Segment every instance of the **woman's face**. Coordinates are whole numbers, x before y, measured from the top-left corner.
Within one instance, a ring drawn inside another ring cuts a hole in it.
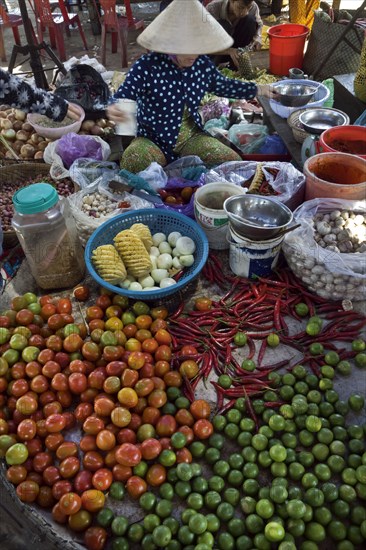
[[[178,55],[176,56],[177,64],[182,68],[187,68],[192,66],[195,62],[198,57],[198,55],[188,54],[190,55]]]

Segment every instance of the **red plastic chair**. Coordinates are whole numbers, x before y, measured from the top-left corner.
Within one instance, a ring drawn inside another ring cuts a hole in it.
[[[0,5],[0,55],[1,61],[6,62],[7,59],[5,50],[3,29],[11,28],[13,33],[15,43],[20,46],[21,44],[19,32],[19,26],[23,25],[23,22],[21,16],[13,14],[9,14],[4,7]]]
[[[103,12],[102,22],[101,45],[101,54],[102,64],[106,65],[106,47],[107,33],[111,33],[112,53],[116,53],[119,46],[121,52],[122,68],[127,67],[128,65],[127,52],[127,41],[128,29],[144,29],[144,22],[141,20],[136,20],[133,16],[129,0],[125,0],[126,16],[119,16],[116,12],[116,0],[100,0],[100,5]]]
[[[63,34],[64,30],[69,35],[69,26],[75,23],[77,26],[85,48],[87,50],[88,48],[84,32],[81,25],[80,19],[78,14],[68,13],[62,0],[59,3],[61,14],[52,12],[49,0],[34,0],[38,33],[40,42],[43,42],[43,29],[48,28],[50,38],[51,46],[56,47],[61,61],[66,61],[66,55]]]

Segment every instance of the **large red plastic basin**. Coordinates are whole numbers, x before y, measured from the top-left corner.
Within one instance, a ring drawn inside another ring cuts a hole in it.
[[[322,133],[319,140],[319,152],[341,152],[351,154],[366,159],[366,128],[363,126],[358,126],[348,125],[344,126],[332,127]]]

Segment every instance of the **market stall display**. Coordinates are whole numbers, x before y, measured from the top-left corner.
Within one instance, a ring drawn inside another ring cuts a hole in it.
[[[364,201],[349,201],[348,191],[364,189],[364,159],[340,152],[349,162],[332,160],[324,169],[313,156],[302,170],[290,163],[264,158],[206,167],[199,157],[187,157],[162,168],[156,162],[136,175],[112,163],[107,138],[115,131],[107,119],[84,120],[78,133],[67,133],[58,156],[58,143],[19,126],[14,109],[0,117],[17,125],[1,132],[8,146],[0,146],[17,164],[0,168],[3,193],[0,202],[6,256],[12,232],[11,196],[31,183],[52,183],[51,196],[66,196],[85,252],[79,249],[79,261],[86,261],[88,274],[79,281],[62,280],[59,288],[41,291],[31,276],[28,261],[24,259],[17,276],[2,282],[0,298],[0,476],[3,493],[1,506],[23,520],[35,543],[50,550],[211,550],[313,550],[321,547],[342,550],[362,550],[366,540],[365,396],[361,386],[366,363],[365,272],[366,238]],[[202,104],[201,115],[205,123],[230,123],[234,147],[250,147],[257,139],[279,154],[281,144],[265,121],[259,102],[241,102],[215,97]],[[221,200],[230,191],[238,195],[229,201],[248,201],[255,205],[250,219],[251,229],[284,231],[273,238],[254,240],[236,230],[249,220],[244,211],[236,211],[231,222]],[[37,164],[8,149],[19,140],[16,127],[31,134],[25,145],[50,148],[55,180],[49,177],[50,164]],[[306,128],[299,124],[299,114],[327,110],[317,107],[292,111],[287,127],[301,141]],[[270,202],[288,217],[265,219],[256,205]],[[47,248],[52,253],[63,231],[50,222]],[[251,68],[252,75],[265,82],[274,82],[276,78]],[[344,192],[340,199],[324,198],[323,188]],[[212,240],[203,230],[203,218],[215,225]],[[305,187],[321,198],[303,203]],[[23,233],[34,244],[39,242],[28,230]],[[101,157],[93,158],[94,145],[102,150]],[[240,71],[247,70],[247,58],[242,56]],[[202,221],[193,221],[199,205]],[[3,276],[7,255],[0,266]]]

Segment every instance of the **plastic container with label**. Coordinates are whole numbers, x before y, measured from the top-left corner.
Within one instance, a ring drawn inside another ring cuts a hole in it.
[[[60,200],[55,188],[46,183],[37,183],[21,189],[13,195],[14,213],[12,224],[16,232],[29,264],[31,272],[39,287],[43,289],[71,288],[82,279],[85,269],[83,249],[79,240],[75,224],[66,200]]]

